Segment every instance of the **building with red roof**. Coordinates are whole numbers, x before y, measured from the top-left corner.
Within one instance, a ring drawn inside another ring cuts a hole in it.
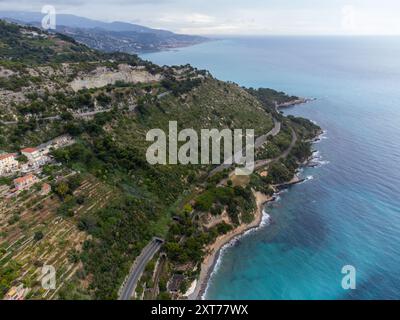
[[[48,183],[44,183],[42,186],[41,191],[41,195],[48,195],[51,191],[51,187]]]
[[[38,180],[35,175],[29,174],[15,179],[14,180],[14,184],[16,189],[19,190],[25,190],[29,189],[32,185],[36,183]]]
[[[30,162],[34,162],[40,159],[41,155],[39,149],[30,147],[21,150],[21,153],[27,157]]]

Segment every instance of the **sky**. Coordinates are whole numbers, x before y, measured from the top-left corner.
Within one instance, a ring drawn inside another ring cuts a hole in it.
[[[186,34],[217,35],[400,35],[400,0],[394,0],[112,0],[17,0],[0,0],[0,10],[9,10],[40,11],[43,5],[53,5],[58,13],[68,13],[104,21],[124,21]]]

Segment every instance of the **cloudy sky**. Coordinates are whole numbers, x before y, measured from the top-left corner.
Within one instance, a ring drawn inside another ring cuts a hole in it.
[[[16,10],[39,11],[44,4],[55,6],[58,13],[69,13],[105,21],[125,21],[187,34],[224,35],[329,35],[351,34],[400,35],[400,0],[394,0],[112,0],[69,0],[0,0],[0,10]]]

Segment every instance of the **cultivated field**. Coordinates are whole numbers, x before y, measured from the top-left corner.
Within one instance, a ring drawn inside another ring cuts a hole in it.
[[[77,222],[81,216],[89,213],[105,206],[114,196],[113,189],[91,176],[85,176],[81,184],[74,192],[73,196],[84,198],[84,203],[76,206],[72,217],[65,217],[56,212],[63,203],[58,196],[52,193],[46,196],[40,195],[40,188],[34,186],[28,191],[23,192],[16,197],[7,199],[0,197],[0,271],[1,289],[6,289],[22,283],[24,287],[31,288],[26,298],[41,299],[51,299],[56,297],[58,292],[69,279],[81,268],[78,257],[81,248],[88,235],[78,229]],[[51,265],[56,268],[56,290],[44,290],[41,285],[43,265]],[[0,195],[8,189],[4,184],[0,189]]]

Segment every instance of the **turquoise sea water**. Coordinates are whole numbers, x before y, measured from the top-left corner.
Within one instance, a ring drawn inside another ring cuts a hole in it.
[[[244,86],[269,87],[304,97],[316,97],[317,101],[286,110],[286,112],[315,120],[326,132],[324,138],[314,146],[321,165],[315,168],[307,168],[302,173],[309,180],[282,193],[279,200],[265,209],[272,218],[273,223],[245,236],[224,251],[218,267],[211,278],[205,298],[210,299],[400,299],[400,38],[344,37],[270,37],[265,38],[242,38],[216,41],[174,51],[150,54],[143,57],[159,64],[191,64],[211,71],[217,78],[234,81]],[[343,265],[353,265],[357,271],[357,290],[345,291],[341,286]]]

